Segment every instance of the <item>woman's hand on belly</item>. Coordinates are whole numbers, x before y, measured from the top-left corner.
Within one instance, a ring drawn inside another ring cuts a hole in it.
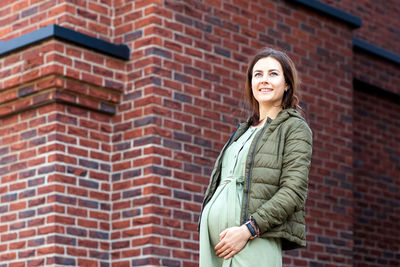
[[[245,225],[239,227],[237,226],[228,228],[221,232],[219,236],[221,241],[216,245],[214,249],[218,257],[222,257],[226,260],[230,258],[239,252],[246,244],[251,235],[248,229]]]

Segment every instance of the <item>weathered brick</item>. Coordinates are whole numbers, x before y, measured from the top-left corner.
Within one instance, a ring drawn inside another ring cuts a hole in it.
[[[100,204],[96,201],[93,201],[89,200],[79,199],[78,204],[79,202],[79,205],[84,207],[98,209],[99,205]]]
[[[36,238],[38,239],[33,239],[28,241],[28,246],[30,247],[34,247],[43,245],[45,242],[45,238]]]
[[[30,260],[27,262],[27,266],[31,267],[38,266],[43,266],[45,263],[45,259],[36,259],[34,260]]]
[[[0,254],[0,259],[3,261],[10,261],[16,259],[16,254],[15,252],[11,252],[9,253],[4,253]]]
[[[10,244],[10,249],[13,250],[23,249],[26,248],[26,241],[18,241],[20,242],[15,242]]]
[[[51,235],[46,238],[46,243],[64,244],[65,245],[75,246],[76,244],[76,240],[77,239],[64,236],[58,235]]]
[[[124,211],[123,210],[122,215],[124,218],[129,217],[133,217],[141,214],[141,210],[139,209],[133,209],[135,210]]]
[[[57,264],[64,266],[75,266],[76,262],[77,261],[73,258],[68,258],[57,256],[54,257],[55,261],[53,261]]]
[[[91,238],[102,239],[108,239],[109,235],[107,232],[95,231],[91,231],[90,230],[89,235]]]
[[[17,199],[17,193],[12,193],[10,194],[4,195],[1,197],[1,201],[2,203],[7,202],[13,201]]]
[[[83,237],[87,235],[87,231],[86,230],[73,227],[67,227],[66,229],[66,233],[70,235],[79,236]]]
[[[23,202],[19,202],[10,204],[9,210],[11,211],[15,210],[19,210],[27,208],[26,207],[26,203],[24,200]]]
[[[88,228],[96,228],[98,227],[98,223],[97,221],[81,219],[78,219],[77,221],[79,226],[85,227]]]
[[[4,242],[12,240],[15,240],[17,238],[17,234],[15,233],[11,233],[7,234],[2,234],[1,237],[1,241]]]
[[[86,179],[80,179],[79,181],[79,185],[82,186],[90,188],[97,189],[99,188],[99,183],[95,181],[91,181]]]

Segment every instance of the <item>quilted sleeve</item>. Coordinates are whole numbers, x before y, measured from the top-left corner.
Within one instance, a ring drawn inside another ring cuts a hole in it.
[[[279,188],[273,197],[262,205],[252,216],[256,221],[262,234],[277,225],[284,223],[287,218],[295,212],[304,208],[307,194],[308,182],[308,176],[311,163],[312,145],[312,134],[310,129],[303,120],[297,120],[290,125],[285,140],[283,155],[282,171],[279,183]]]

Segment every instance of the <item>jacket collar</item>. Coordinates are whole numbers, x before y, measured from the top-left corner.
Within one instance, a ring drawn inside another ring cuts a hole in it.
[[[275,128],[285,121],[291,117],[295,117],[300,119],[304,121],[304,119],[301,115],[300,112],[294,109],[290,108],[291,109],[285,109],[280,111],[275,119],[273,120],[272,121],[269,127],[269,131],[271,131],[271,132],[275,130]]]
[[[302,120],[304,120],[305,119],[301,116],[300,112],[294,109],[290,108],[291,109],[284,109],[279,112],[277,116],[274,120],[268,117],[267,119],[267,123],[265,123],[263,127],[267,127],[268,123],[269,125],[268,128],[269,128],[271,132],[279,125],[291,117],[296,117]],[[250,118],[251,120],[250,116],[246,121],[240,124],[239,123],[238,131],[247,130],[250,126]]]
[[[266,129],[263,129],[264,133],[261,137],[261,143],[265,143],[268,138],[269,135],[280,125],[292,117],[298,118],[302,120],[304,120],[304,119],[298,111],[294,109],[284,109],[279,112],[277,116],[269,125]],[[257,153],[261,147],[261,145],[255,148]]]

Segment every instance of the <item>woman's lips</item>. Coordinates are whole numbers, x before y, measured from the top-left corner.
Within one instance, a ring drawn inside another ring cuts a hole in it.
[[[269,88],[260,88],[259,91],[262,92],[270,92],[274,90],[270,88]]]

